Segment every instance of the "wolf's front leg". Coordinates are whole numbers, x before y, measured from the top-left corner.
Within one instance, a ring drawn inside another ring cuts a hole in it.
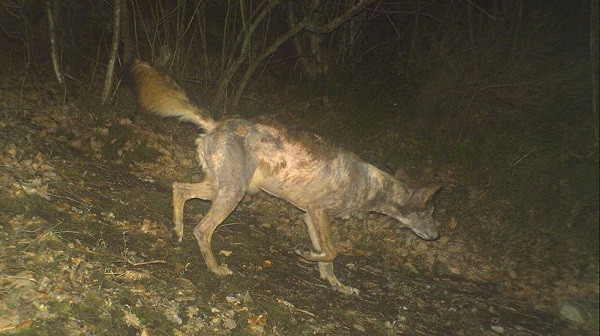
[[[321,278],[328,281],[334,289],[348,295],[359,295],[359,290],[349,286],[343,285],[336,276],[334,272],[333,261],[337,255],[335,248],[331,239],[330,224],[325,210],[316,206],[309,205],[307,211],[303,217],[312,242],[313,248],[303,249],[297,248],[296,253],[308,260],[317,261]]]
[[[330,224],[325,209],[313,205],[309,205],[306,212],[303,217],[305,223],[313,246],[313,248],[297,247],[295,251],[297,254],[308,260],[318,262],[328,262],[332,261],[336,258],[337,253],[331,239]]]

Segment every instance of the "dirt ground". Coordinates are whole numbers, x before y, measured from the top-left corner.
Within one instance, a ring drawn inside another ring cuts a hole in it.
[[[184,241],[180,246],[170,241],[171,209],[170,181],[197,181],[202,175],[193,158],[194,130],[188,126],[151,117],[138,117],[131,95],[125,92],[116,107],[106,107],[106,117],[98,117],[97,102],[60,102],[60,91],[39,88],[4,93],[0,119],[0,334],[33,335],[589,335],[598,333],[593,326],[572,322],[560,316],[556,308],[508,295],[501,276],[476,277],[477,271],[494,275],[494,266],[474,251],[467,251],[460,237],[447,234],[436,242],[422,242],[408,231],[395,229],[391,220],[373,214],[362,220],[336,221],[335,235],[343,252],[334,263],[339,278],[362,291],[359,296],[343,296],[320,280],[315,266],[293,254],[293,246],[308,240],[297,209],[286,202],[262,195],[249,196],[216,232],[212,247],[220,262],[227,264],[235,274],[221,279],[208,272],[190,230],[210,205],[197,199],[186,204]],[[444,218],[452,218],[444,209],[443,194],[436,204]],[[597,279],[586,287],[589,293],[597,292]],[[452,228],[457,224],[451,220],[440,224]],[[539,289],[527,287],[534,297]]]

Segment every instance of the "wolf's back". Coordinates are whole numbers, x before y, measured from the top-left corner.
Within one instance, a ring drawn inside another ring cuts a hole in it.
[[[138,100],[143,109],[163,117],[176,117],[183,121],[191,122],[208,132],[215,128],[217,124],[203,109],[192,103],[182,89],[172,78],[151,66],[147,63],[136,59],[134,60],[130,70],[135,86]]]

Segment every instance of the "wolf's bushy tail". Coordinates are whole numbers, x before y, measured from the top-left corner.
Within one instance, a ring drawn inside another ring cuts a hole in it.
[[[138,99],[143,109],[163,117],[176,117],[183,121],[190,122],[209,132],[217,126],[217,122],[204,110],[191,102],[181,87],[168,75],[154,68],[146,62],[135,59],[132,64],[130,71],[136,90]]]

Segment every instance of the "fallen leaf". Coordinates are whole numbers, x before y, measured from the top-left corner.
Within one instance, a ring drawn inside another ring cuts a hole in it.
[[[455,217],[452,217],[449,223],[449,227],[451,231],[454,231],[456,228],[458,224],[458,222]]]
[[[224,257],[229,257],[232,253],[232,251],[226,250],[221,250],[219,253],[219,255],[226,256]]]
[[[260,332],[262,332],[266,323],[266,319],[263,315],[259,315],[259,316],[255,318],[251,317],[248,317],[248,324],[251,331]]]
[[[139,328],[141,327],[141,323],[138,317],[134,314],[126,310],[123,310],[124,315],[123,318],[126,324],[130,326],[135,328]]]

